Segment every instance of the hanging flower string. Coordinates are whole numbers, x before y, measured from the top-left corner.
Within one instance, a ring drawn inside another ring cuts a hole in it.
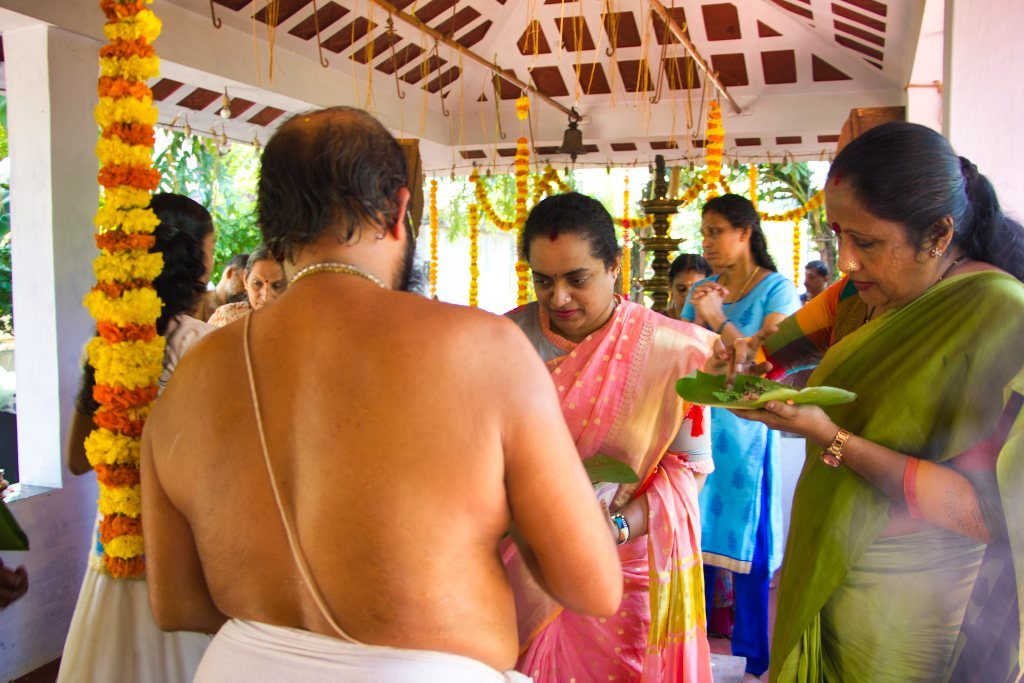
[[[523,95],[517,99],[515,105],[517,118],[521,121],[525,120],[529,115],[530,103],[529,96]]]
[[[153,232],[159,221],[147,205],[161,178],[151,161],[157,110],[146,82],[159,74],[159,61],[151,44],[161,32],[161,21],[145,6],[153,0],[103,0],[99,5],[108,19],[103,31],[110,43],[100,49],[99,101],[94,113],[102,132],[95,148],[100,165],[97,182],[104,188],[104,203],[95,216],[96,242],[100,252],[93,265],[97,283],[83,301],[97,322],[97,334],[87,346],[88,360],[95,370],[96,384],[92,393],[99,406],[94,418],[96,426],[84,443],[86,454],[98,477],[100,514],[99,538],[103,551],[98,568],[117,578],[139,577],[144,571],[144,550],[141,519],[139,460],[141,430],[157,393],[157,381],[162,371],[164,340],[156,334],[155,323],[163,306],[151,284],[163,268],[162,255],[147,252],[154,244]]]
[[[793,259],[794,281],[799,287],[801,279],[801,233],[800,218],[793,220]]]
[[[751,202],[756,210],[758,207],[758,166],[754,163],[750,163],[748,166],[749,192],[749,197]]]
[[[479,230],[479,212],[477,204],[470,204],[468,207],[468,228],[470,244],[470,269],[469,298],[468,305],[472,307],[478,307],[478,285],[479,277],[478,254]]]
[[[430,296],[435,299],[437,295],[438,269],[438,239],[439,225],[437,201],[438,182],[436,178],[430,180],[429,207],[430,237],[430,257],[429,276]]]
[[[623,229],[623,246],[621,260],[621,290],[624,297],[629,298],[631,291],[631,250],[630,227],[630,205],[629,178],[627,175],[624,179],[623,204],[623,214],[621,225]]]
[[[788,222],[801,219],[810,212],[818,209],[823,205],[824,197],[823,191],[819,190],[816,194],[811,197],[806,203],[799,207],[780,214],[774,214],[760,213],[761,220],[771,222]]]
[[[709,104],[709,109],[707,117],[706,137],[706,154],[707,176],[705,180],[707,185],[715,185],[720,181],[722,160],[724,149],[725,132],[722,122],[721,112],[717,100],[712,100]]]

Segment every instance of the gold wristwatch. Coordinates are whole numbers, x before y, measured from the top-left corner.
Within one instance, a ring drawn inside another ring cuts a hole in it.
[[[826,449],[822,451],[820,456],[822,461],[830,467],[837,468],[843,464],[843,455],[842,450],[848,439],[852,436],[851,432],[844,429],[840,429]]]

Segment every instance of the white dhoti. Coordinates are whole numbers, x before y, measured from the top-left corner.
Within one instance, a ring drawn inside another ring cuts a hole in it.
[[[201,662],[194,683],[216,683],[274,681],[288,681],[292,683],[354,682],[365,683],[528,683],[531,679],[515,671],[502,673],[477,660],[456,654],[349,643],[336,638],[293,628],[270,625],[258,622],[232,619],[223,626],[214,638]]]

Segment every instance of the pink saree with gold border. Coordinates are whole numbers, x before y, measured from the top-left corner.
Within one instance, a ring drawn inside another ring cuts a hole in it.
[[[622,605],[612,618],[591,618],[564,610],[533,581],[514,543],[503,548],[503,557],[515,593],[521,650],[517,669],[542,683],[591,680],[711,682],[710,654],[706,632],[698,502],[694,471],[708,471],[709,462],[689,463],[685,452],[675,452],[680,428],[699,434],[702,412],[690,410],[674,391],[676,380],[701,366],[710,353],[715,336],[701,328],[663,316],[621,299],[609,323],[578,344],[554,334],[546,314],[535,302],[507,314],[523,329],[547,363],[560,397],[562,409],[582,459],[603,453],[627,463],[640,475],[641,485],[621,486],[610,505],[613,512],[637,495],[647,494],[650,509],[649,534],[620,546],[625,591]]]

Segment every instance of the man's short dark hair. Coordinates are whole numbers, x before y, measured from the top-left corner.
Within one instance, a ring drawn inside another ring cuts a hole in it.
[[[241,270],[245,268],[250,254],[244,252],[233,255],[226,264],[224,268],[232,267],[237,270]]]
[[[829,276],[829,270],[827,265],[824,261],[818,260],[814,260],[807,263],[804,270],[812,270],[816,272],[821,276],[827,279]]]
[[[257,210],[265,243],[278,260],[292,260],[295,250],[327,234],[333,234],[341,241],[357,240],[361,230],[368,226],[382,227],[398,220],[397,193],[408,182],[405,157],[398,143],[381,123],[363,110],[340,106],[295,115],[282,125],[267,144],[263,153],[259,184]]]

